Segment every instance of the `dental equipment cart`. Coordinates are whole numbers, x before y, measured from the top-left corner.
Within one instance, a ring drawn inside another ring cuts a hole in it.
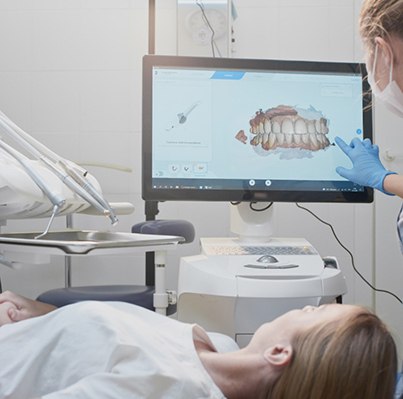
[[[170,299],[165,286],[165,275],[166,255],[167,251],[176,249],[177,245],[184,241],[184,237],[176,236],[130,233],[75,230],[69,229],[64,231],[50,232],[40,238],[35,238],[40,233],[18,233],[0,234],[0,263],[12,267],[21,263],[35,264],[50,263],[50,256],[73,256],[77,257],[84,256],[119,255],[137,252],[143,253],[149,251],[155,251],[155,280],[154,307],[156,312],[165,315]]]
[[[182,258],[180,262],[178,288],[178,320],[197,323],[209,331],[221,332],[234,338],[240,347],[245,346],[259,326],[265,322],[269,321],[290,310],[308,305],[317,305],[338,301],[347,290],[345,279],[339,267],[336,259],[332,257],[322,258],[311,244],[303,238],[272,238],[266,243],[247,244],[235,238],[201,238],[201,254]]]

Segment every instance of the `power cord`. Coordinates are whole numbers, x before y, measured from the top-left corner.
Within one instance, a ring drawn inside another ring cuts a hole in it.
[[[273,204],[273,202],[267,203],[269,204],[265,206],[262,208],[255,208],[254,205],[255,204],[259,203],[257,202],[249,202],[249,207],[252,211],[257,212],[262,212],[268,210]],[[239,201],[235,202],[233,201],[229,203],[234,206],[238,205],[242,202]]]
[[[295,203],[297,207],[304,210],[309,213],[322,223],[328,226],[331,230],[336,240],[339,244],[349,255],[351,259],[351,263],[354,271],[373,291],[378,292],[385,293],[395,298],[399,303],[403,304],[403,300],[391,291],[377,288],[368,281],[360,272],[355,265],[354,257],[351,251],[341,242],[336,233],[333,226],[329,223],[325,221],[315,214],[314,212],[298,203]]]
[[[255,208],[254,205],[258,202],[250,202],[249,204],[249,208],[253,211],[258,212],[262,212],[268,210],[273,204],[273,202],[271,202],[266,206],[262,208]]]
[[[215,33],[215,32],[206,14],[204,5],[202,1],[203,0],[196,0],[196,4],[200,9],[202,14],[202,18],[207,27],[210,29],[211,33],[210,43],[213,57],[216,57],[215,53],[215,49],[216,49],[220,57],[222,57],[222,55],[214,39]]]

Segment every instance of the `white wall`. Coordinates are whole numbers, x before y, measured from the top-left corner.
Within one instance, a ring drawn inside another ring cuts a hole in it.
[[[112,201],[130,201],[136,206],[134,215],[122,217],[116,230],[129,231],[131,224],[144,220],[141,196],[141,58],[147,51],[148,0],[0,0],[0,109],[27,131],[63,156],[78,162],[106,162],[132,167],[132,174],[90,167],[89,171],[97,176],[108,199]],[[235,0],[239,16],[235,25],[235,57],[361,61],[361,46],[356,30],[360,0]],[[349,291],[345,298],[346,302],[374,305],[374,294],[354,274],[348,254],[337,244],[328,228],[293,204],[278,204],[278,235],[304,236],[324,255],[336,255],[347,278]],[[341,240],[354,253],[356,265],[369,280],[373,281],[375,258],[373,205],[311,204],[310,208],[320,216],[333,224]],[[143,255],[125,257],[74,260],[74,284],[143,282]],[[162,203],[159,218],[186,218],[195,224],[197,237],[229,235],[228,205],[220,203]],[[25,266],[16,271],[0,266],[3,287],[33,297],[47,289],[63,285],[63,259],[54,259],[51,265]],[[157,36],[156,53],[163,54],[176,54],[176,0],[157,0]],[[169,257],[169,286],[176,287],[178,256],[198,253],[198,240],[193,244],[182,247]],[[108,220],[95,217],[75,216],[75,223],[78,228],[111,229]],[[45,220],[10,221],[3,231],[19,231],[44,228]],[[384,250],[397,243],[385,242]],[[64,220],[59,220],[56,225],[63,226]]]
[[[62,155],[77,162],[103,162],[132,167],[132,174],[91,167],[87,168],[99,178],[107,198],[112,201],[131,201],[136,207],[136,213],[129,217],[122,217],[117,230],[128,231],[133,223],[143,220],[143,205],[140,194],[141,164],[140,136],[141,128],[141,58],[147,51],[148,11],[148,1],[144,0],[60,0],[12,1],[0,0],[0,109],[7,114],[24,129]],[[80,283],[143,281],[143,256],[129,258],[99,259],[95,261],[75,260],[74,281]],[[28,267],[13,272],[1,266],[1,274],[4,288],[11,289],[33,297],[45,289],[63,285],[63,261],[55,258],[50,266]],[[78,228],[110,229],[109,221],[103,218],[78,216],[75,221]],[[32,221],[9,221],[4,231],[23,231],[27,229],[43,229],[47,221],[43,219]],[[63,226],[64,220],[59,220],[58,225]]]

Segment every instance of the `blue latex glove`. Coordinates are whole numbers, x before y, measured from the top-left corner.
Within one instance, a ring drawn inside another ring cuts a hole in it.
[[[353,164],[352,169],[347,169],[343,167],[337,167],[336,172],[341,176],[357,184],[374,188],[386,194],[392,195],[383,189],[383,182],[385,177],[390,174],[396,174],[384,168],[379,158],[379,147],[372,144],[370,139],[365,139],[362,141],[355,137],[348,146],[340,137],[336,137],[335,142],[345,154],[349,157]]]

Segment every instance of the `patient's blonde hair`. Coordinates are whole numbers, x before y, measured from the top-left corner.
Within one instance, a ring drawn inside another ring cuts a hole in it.
[[[385,326],[377,316],[363,308],[356,316],[327,324],[318,329],[311,329],[307,332],[299,333],[293,340],[293,358],[275,383],[268,398],[273,399],[392,399],[394,394],[397,365],[397,356],[395,342]]]
[[[403,39],[403,0],[364,0],[361,8],[359,24],[360,28],[360,33],[363,41],[368,50],[373,50],[376,37],[386,38],[390,35],[395,35]]]

